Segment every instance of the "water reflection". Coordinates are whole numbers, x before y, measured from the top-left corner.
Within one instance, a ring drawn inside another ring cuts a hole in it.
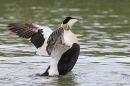
[[[50,78],[52,79],[51,82],[49,82],[49,85],[52,85],[52,82],[54,83],[53,86],[64,86],[62,85],[66,86],[70,85],[68,86],[77,86],[79,84],[74,81],[74,76],[71,74],[69,74],[65,76],[60,76],[56,78],[55,76],[55,78],[53,77]]]
[[[71,85],[75,86],[79,84],[75,82],[77,81],[74,81],[75,76],[71,74],[67,74],[69,75],[63,77],[59,77],[57,81],[57,85],[55,86],[62,86],[65,85],[63,86],[67,85],[65,86]]]

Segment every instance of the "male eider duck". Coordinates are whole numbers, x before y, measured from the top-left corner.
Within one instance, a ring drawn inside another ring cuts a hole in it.
[[[52,31],[49,27],[45,26],[41,26],[37,24],[29,23],[12,23],[7,26],[11,28],[8,30],[10,30],[20,37],[28,39],[32,42],[37,49],[38,49],[37,54],[47,56],[51,56],[52,58],[52,59],[49,66],[43,74],[40,75],[43,76],[50,76],[61,75],[65,75],[72,70],[72,69],[76,63],[79,55],[80,49],[79,43],[77,37],[70,30],[73,24],[83,18],[80,18],[66,17],[62,22],[61,26],[59,28],[54,31]]]

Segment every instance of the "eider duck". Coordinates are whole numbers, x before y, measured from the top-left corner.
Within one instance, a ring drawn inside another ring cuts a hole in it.
[[[62,22],[61,26],[59,28],[54,31],[52,31],[49,27],[45,26],[41,26],[37,24],[31,23],[12,23],[8,25],[9,29],[10,30],[20,37],[28,39],[32,42],[37,49],[38,49],[37,54],[47,56],[51,56],[52,58],[50,62],[50,64],[46,70],[41,76],[50,76],[61,75],[65,75],[72,70],[77,61],[80,51],[80,46],[77,38],[74,33],[70,30],[73,25],[73,24],[82,19],[83,18],[80,18],[66,17]]]

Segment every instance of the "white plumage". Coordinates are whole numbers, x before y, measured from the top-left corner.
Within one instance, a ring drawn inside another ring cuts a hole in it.
[[[38,49],[37,54],[40,55],[49,56],[46,50],[47,45],[47,41],[49,37],[53,31],[48,27],[46,26],[41,26],[36,24],[34,25],[38,26],[39,29],[43,29],[43,33],[42,33],[44,36],[45,40],[44,44],[40,47]]]

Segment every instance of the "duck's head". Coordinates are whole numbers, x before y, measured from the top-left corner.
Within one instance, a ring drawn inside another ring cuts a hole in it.
[[[83,18],[76,18],[70,17],[66,17],[62,22],[61,27],[65,30],[70,30],[70,29],[73,25],[73,24],[82,19]]]

